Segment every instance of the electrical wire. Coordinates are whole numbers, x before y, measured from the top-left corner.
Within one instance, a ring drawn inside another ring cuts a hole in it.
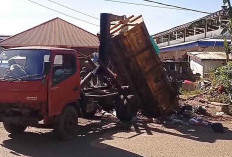
[[[144,1],[157,4],[166,6],[180,9],[190,11],[201,13],[208,14],[213,14],[208,12],[202,11],[201,11],[193,9],[181,7],[173,5],[162,3],[150,0],[144,0]]]
[[[64,5],[60,3],[56,2],[52,0],[47,0],[49,1],[60,6],[64,7],[65,8],[73,11],[81,14],[92,18],[94,19],[101,20],[98,18],[93,16],[80,11],[74,9]]]
[[[62,12],[48,7],[34,1],[30,0],[28,0],[28,1],[40,6],[50,10],[58,13],[66,16],[77,20],[80,21],[90,24],[94,26],[100,27],[99,26],[99,25],[89,22],[85,20],[83,20],[79,18],[72,16]]]
[[[181,9],[180,9],[168,7],[157,6],[145,4],[139,3],[126,2],[115,0],[103,0],[105,1],[118,3],[127,4],[133,5],[144,6],[157,8],[170,9],[179,10],[183,10]]]

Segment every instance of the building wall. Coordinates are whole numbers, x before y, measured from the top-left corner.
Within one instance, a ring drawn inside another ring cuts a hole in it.
[[[193,73],[194,74],[195,74],[199,73],[201,76],[202,78],[204,70],[203,65],[204,64],[200,61],[195,60],[191,59],[190,60],[190,67]]]
[[[209,47],[196,47],[189,49],[175,51],[163,52],[160,53],[159,56],[161,60],[177,60],[175,61],[182,60],[184,56],[185,58],[186,53],[189,52],[195,51],[202,52],[209,52],[207,51],[214,52],[222,52],[224,51],[224,47],[220,46],[214,46],[216,47],[211,46]]]
[[[213,70],[216,68],[217,68],[226,64],[226,60],[198,60],[194,58],[190,57],[190,67],[193,73],[194,74],[198,73],[202,76],[200,77],[203,78]]]
[[[220,61],[214,60],[205,60],[204,62],[203,60],[204,66],[204,77],[205,75],[206,74],[210,72],[216,68],[222,66],[226,64],[226,60],[218,60]]]
[[[180,58],[184,58],[183,57],[186,53],[186,51],[174,51],[170,52],[163,52],[159,54],[159,56],[161,59],[162,60],[177,60],[175,61],[182,59]]]

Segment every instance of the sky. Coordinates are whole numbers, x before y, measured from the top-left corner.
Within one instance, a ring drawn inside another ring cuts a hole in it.
[[[103,0],[52,0],[74,9],[85,13],[95,17],[100,18],[100,13],[111,13],[117,15],[143,15],[144,20],[150,34],[152,35],[171,28],[191,21],[202,17],[208,14],[199,13],[188,11],[168,9],[143,6],[132,5],[126,4],[116,3]],[[59,17],[94,34],[98,33],[100,29],[99,26],[92,25],[72,18],[47,9],[33,3],[28,0],[0,0],[0,35],[14,35],[21,32],[45,22],[56,17]],[[214,12],[220,10],[224,0],[153,0],[155,1],[198,10],[209,12]],[[63,7],[57,5],[53,3],[48,0],[32,0],[38,3],[59,11],[79,19],[83,20],[99,25],[100,21],[78,13]],[[159,6],[161,5],[149,3],[142,0],[118,0],[118,1],[138,3],[146,4],[155,6]]]

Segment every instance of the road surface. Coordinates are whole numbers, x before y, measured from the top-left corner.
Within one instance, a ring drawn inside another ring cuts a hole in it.
[[[232,156],[232,122],[226,122],[223,124],[227,127],[225,133],[214,133],[210,127],[196,126],[177,126],[167,127],[144,120],[138,120],[132,124],[123,124],[114,119],[108,119],[99,117],[94,120],[80,120],[80,131],[75,139],[64,142],[58,141],[50,130],[44,129],[28,128],[24,134],[12,136],[7,133],[4,129],[2,123],[0,123],[0,157],[10,157],[12,156],[17,157],[21,156],[42,157],[78,157],[76,156],[85,157],[97,156],[108,157],[119,157],[128,156],[132,157],[143,156],[165,156],[163,157],[172,156],[189,156],[187,157],[195,156],[224,157]]]

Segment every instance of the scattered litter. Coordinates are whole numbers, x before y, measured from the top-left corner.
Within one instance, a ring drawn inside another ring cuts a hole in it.
[[[209,122],[202,119],[204,118],[201,117],[193,117],[195,118],[191,118],[189,121],[190,124],[195,125],[201,125],[205,126],[209,125]]]
[[[197,107],[199,108],[194,108],[193,106],[186,104],[180,108],[179,112],[178,112],[175,114],[171,115],[169,119],[170,119],[171,124],[188,125],[199,125],[206,126],[210,124],[211,123],[205,120],[200,116],[197,116],[200,114],[205,115],[207,112],[205,107],[203,106]]]
[[[204,106],[200,106],[196,109],[196,113],[197,113],[201,115],[206,115],[207,113],[206,107]]]
[[[183,121],[179,119],[172,119],[172,124],[183,124]]]
[[[194,82],[187,80],[185,80],[182,84],[182,89],[185,91],[192,91],[196,89],[196,84]]]
[[[199,99],[198,101],[202,103],[207,103],[207,100],[205,99]]]
[[[192,118],[194,115],[194,111],[192,106],[187,104],[187,105],[182,106],[180,110],[179,115],[181,115],[186,118]]]
[[[186,104],[185,105],[181,107],[181,111],[184,112],[185,110],[189,110],[192,111],[193,109],[194,108],[190,105]]]
[[[222,133],[224,132],[224,128],[222,124],[220,123],[213,123],[212,122],[211,127],[215,132]]]
[[[193,129],[189,129],[188,132],[195,132],[195,130]]]
[[[198,88],[202,90],[210,87],[211,85],[211,81],[207,80],[204,80],[200,82],[199,81]]]
[[[189,121],[190,124],[194,125],[198,125],[199,123],[197,119],[193,118],[192,117]]]
[[[216,112],[215,115],[220,117],[221,116],[225,115],[224,114],[224,112]]]
[[[194,116],[194,112],[190,110],[186,110],[183,112],[183,116],[187,118],[192,118]]]
[[[225,93],[225,87],[222,85],[221,84],[218,88],[218,91],[221,95],[224,91]]]

